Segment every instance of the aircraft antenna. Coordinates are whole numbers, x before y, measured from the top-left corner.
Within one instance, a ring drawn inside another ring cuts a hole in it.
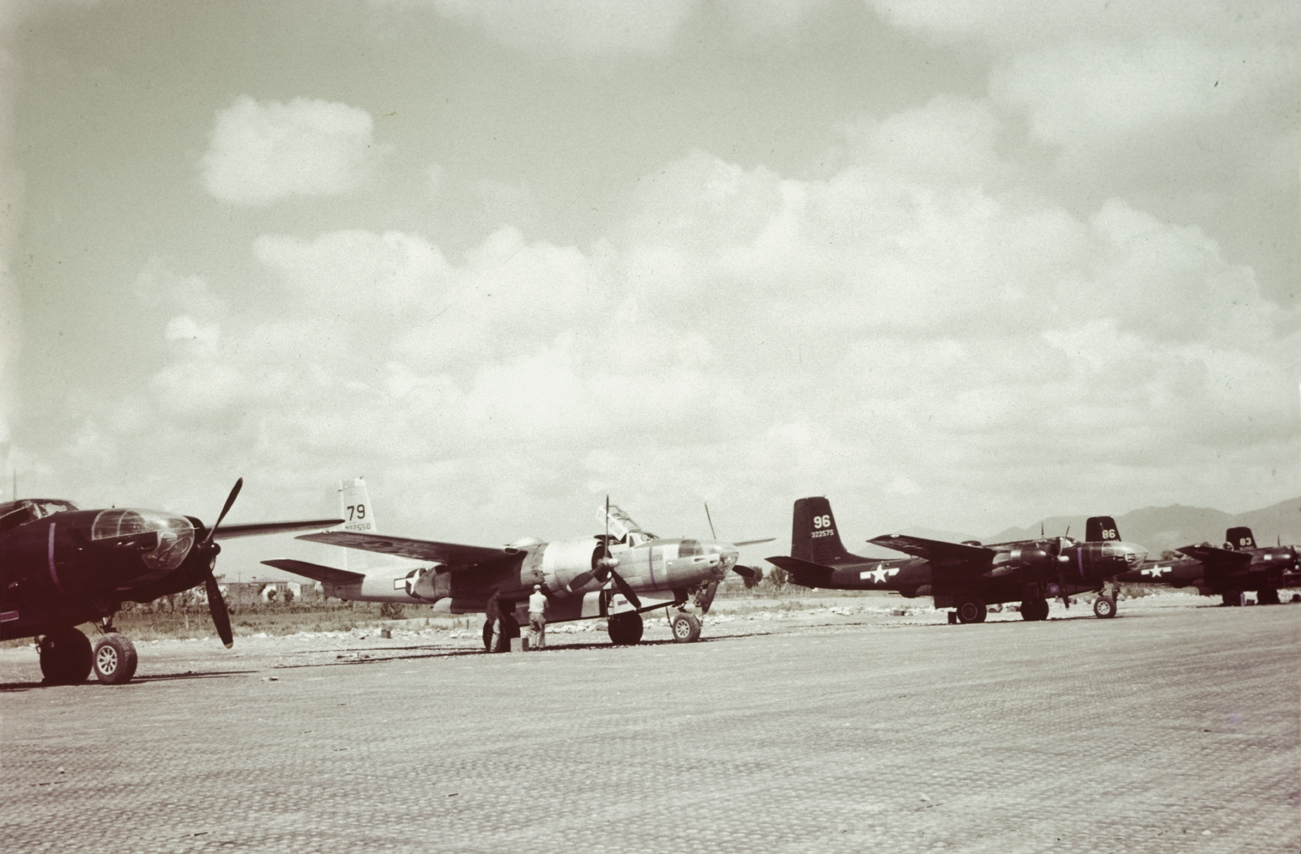
[[[707,502],[705,502],[704,506],[707,517],[708,522],[711,530],[711,538],[716,540],[717,538],[708,507]]]

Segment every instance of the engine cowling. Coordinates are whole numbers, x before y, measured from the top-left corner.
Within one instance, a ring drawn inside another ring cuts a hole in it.
[[[1023,548],[1017,548],[999,552],[993,557],[990,575],[995,577],[1012,574],[1022,570],[1044,570],[1053,563],[1053,557],[1046,549],[1035,546]]]
[[[604,584],[597,575],[598,563],[604,552],[601,544],[590,539],[575,541],[559,541],[546,544],[543,548],[541,556],[541,568],[547,590],[553,596],[561,597],[600,589]]]

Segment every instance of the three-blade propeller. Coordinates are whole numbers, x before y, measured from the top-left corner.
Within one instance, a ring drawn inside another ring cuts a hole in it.
[[[243,481],[241,476],[237,481],[229,494],[218,518],[199,547],[203,552],[211,554],[205,556],[204,581],[206,589],[210,614],[222,642],[228,648],[233,647],[233,635],[228,610],[214,574],[216,556],[220,551],[220,546],[214,542],[216,531],[231,508],[242,487]]]

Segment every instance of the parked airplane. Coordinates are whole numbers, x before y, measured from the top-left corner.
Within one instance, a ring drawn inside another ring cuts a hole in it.
[[[1258,546],[1249,527],[1232,527],[1227,530],[1223,549],[1204,545],[1191,545],[1177,549],[1188,558],[1170,561],[1149,561],[1119,577],[1119,581],[1129,583],[1156,583],[1179,587],[1196,586],[1202,595],[1221,597],[1223,605],[1242,605],[1244,592],[1254,590],[1259,604],[1279,604],[1279,588],[1301,584],[1301,559],[1296,545],[1268,547]]]
[[[70,501],[55,499],[22,499],[0,505],[0,640],[37,636],[41,670],[47,684],[82,683],[93,669],[98,679],[107,684],[123,684],[133,677],[139,660],[131,640],[114,629],[112,619],[124,601],[146,602],[201,585],[206,587],[210,613],[225,647],[232,647],[233,639],[228,613],[213,572],[220,547],[214,540],[317,528],[337,523],[334,519],[220,526],[242,487],[242,477],[231,491],[216,522],[210,530],[198,519],[155,510],[123,509],[82,510]],[[104,636],[92,649],[89,639],[75,626],[95,621]]]
[[[791,556],[768,556],[768,561],[786,571],[791,582],[805,587],[826,589],[877,590],[897,592],[907,598],[931,594],[932,580],[929,563],[922,558],[874,559],[849,553],[842,544],[829,501],[823,497],[809,497],[795,500],[792,521]]]
[[[907,597],[931,595],[937,608],[956,608],[956,619],[965,624],[985,621],[988,604],[1019,601],[1022,618],[1033,621],[1048,618],[1048,597],[1060,597],[1068,607],[1070,594],[1102,590],[1109,579],[1140,563],[1147,552],[1143,547],[1121,541],[1113,519],[1095,516],[1087,521],[1086,542],[1076,542],[1065,536],[983,546],[975,541],[959,544],[901,535],[879,536],[869,542],[913,555],[913,560],[881,561],[850,554],[842,546],[828,499],[817,497],[796,500],[793,518],[792,558],[771,557],[767,560],[794,573],[796,583],[839,589],[879,589],[896,591]],[[1093,606],[1096,616],[1107,618],[1115,614],[1115,598],[1100,595]]]
[[[699,618],[684,607],[691,598],[706,613],[718,583],[730,569],[745,575],[752,570],[737,566],[738,545],[710,539],[659,538],[644,531],[616,506],[597,508],[607,527],[606,534],[578,540],[544,542],[531,536],[503,547],[485,547],[378,534],[363,478],[341,485],[340,496],[346,521],[343,529],[304,535],[298,539],[418,561],[424,565],[386,563],[359,568],[337,568],[291,559],[266,560],[262,563],[320,581],[325,595],[347,600],[431,604],[448,599],[452,614],[482,613],[494,591],[507,621],[505,637],[517,635],[519,623],[527,623],[527,598],[537,583],[548,597],[548,623],[604,617],[612,643],[639,643],[644,629],[641,613],[663,608],[668,612],[675,641],[695,641],[702,630]],[[485,625],[485,645],[490,634]]]

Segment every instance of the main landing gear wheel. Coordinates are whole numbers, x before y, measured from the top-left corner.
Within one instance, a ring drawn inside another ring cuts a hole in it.
[[[1044,599],[1035,599],[1022,602],[1020,611],[1023,619],[1027,621],[1041,621],[1047,619],[1049,612],[1049,607],[1048,602]]]
[[[136,672],[138,661],[137,651],[130,639],[115,632],[107,635],[96,644],[94,651],[94,662],[93,667],[96,678],[102,683],[115,685],[128,683]]]
[[[1115,616],[1117,609],[1116,599],[1105,596],[1098,596],[1093,603],[1093,609],[1095,616],[1101,619],[1108,619]]]
[[[675,642],[692,642],[697,641],[701,633],[701,621],[691,613],[679,613],[671,619],[671,628]]]
[[[44,636],[38,644],[40,664],[45,684],[52,685],[78,684],[85,681],[92,669],[92,651],[89,639],[76,628],[69,627],[57,630]]]
[[[608,621],[608,632],[611,642],[616,645],[634,645],[640,642],[643,633],[644,627],[641,615],[635,612],[626,612],[611,616]]]
[[[1280,604],[1280,597],[1277,588],[1263,588],[1258,591],[1257,598],[1258,605],[1275,605]]]
[[[1222,594],[1222,605],[1230,607],[1239,607],[1243,605],[1243,593],[1234,591],[1228,592]]]
[[[980,623],[985,621],[987,613],[987,607],[984,601],[977,597],[970,597],[960,600],[957,606],[957,613],[959,622],[964,624],[971,623]]]

